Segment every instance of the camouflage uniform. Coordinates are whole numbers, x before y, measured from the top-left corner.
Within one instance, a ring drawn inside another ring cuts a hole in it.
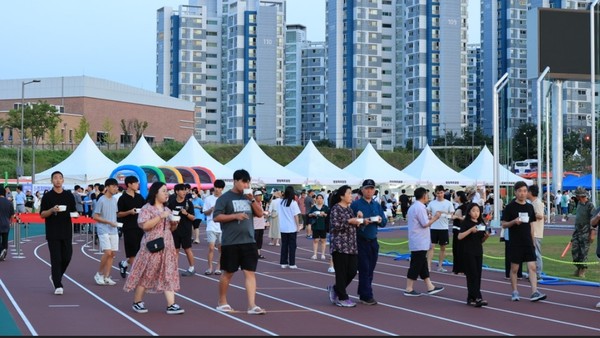
[[[586,262],[588,253],[590,246],[590,240],[591,228],[590,221],[593,216],[600,211],[600,208],[595,210],[594,209],[594,205],[589,201],[584,202],[586,203],[579,202],[576,210],[575,227],[571,241],[572,246],[571,247],[573,262]],[[578,269],[578,275],[582,269],[583,270],[587,269],[587,264],[574,264]]]

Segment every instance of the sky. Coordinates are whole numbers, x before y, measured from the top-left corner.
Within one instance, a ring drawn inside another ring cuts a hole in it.
[[[0,58],[0,79],[32,79],[36,78],[85,75],[109,80],[148,90],[154,91],[156,82],[156,10],[168,6],[176,9],[179,5],[190,3],[184,0],[62,0],[57,1],[39,0],[13,0],[3,1],[0,13],[0,44],[3,48]],[[307,27],[307,38],[311,41],[325,41],[325,0],[287,0],[287,24],[301,24]],[[469,26],[478,28],[479,12],[479,0],[469,0]],[[471,30],[468,42],[479,42],[478,32]]]

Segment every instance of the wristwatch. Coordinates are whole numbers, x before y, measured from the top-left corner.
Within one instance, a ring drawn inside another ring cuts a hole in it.
[[[252,198],[251,203],[253,203],[257,200],[253,199]]]

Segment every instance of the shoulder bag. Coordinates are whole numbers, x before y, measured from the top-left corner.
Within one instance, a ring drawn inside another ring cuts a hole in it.
[[[161,252],[164,248],[164,239],[162,236],[147,242],[146,245],[147,249],[152,253]],[[164,220],[163,222],[163,233],[165,228],[164,224]]]

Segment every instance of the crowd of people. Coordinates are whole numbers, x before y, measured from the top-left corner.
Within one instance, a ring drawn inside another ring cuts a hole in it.
[[[269,238],[268,245],[279,246],[281,269],[297,269],[296,255],[298,234],[304,229],[308,239],[312,240],[312,260],[329,260],[329,272],[334,274],[333,283],[327,287],[329,301],[339,307],[355,307],[356,303],[350,299],[348,288],[358,274],[357,291],[359,302],[366,305],[377,305],[372,285],[379,254],[378,229],[387,225],[390,220],[401,219],[407,222],[410,261],[404,295],[410,297],[439,293],[445,289],[430,280],[435,249],[439,245],[436,272],[445,273],[446,246],[451,245],[453,274],[465,274],[467,290],[466,304],[475,307],[488,305],[481,292],[484,243],[491,235],[490,221],[493,216],[493,193],[477,187],[458,191],[449,190],[438,184],[432,193],[423,187],[416,188],[411,199],[403,189],[398,197],[386,190],[380,195],[373,179],[365,179],[358,190],[345,185],[332,191],[296,190],[292,185],[269,192],[264,188],[251,189],[251,175],[243,168],[233,173],[233,187],[225,192],[225,181],[218,179],[208,194],[184,184],[176,184],[171,194],[164,182],[153,182],[145,199],[139,193],[139,182],[136,176],[125,177],[125,189],[121,189],[116,179],[109,178],[103,184],[89,185],[86,193],[79,185],[72,190],[64,189],[62,172],[54,172],[51,177],[53,187],[40,198],[22,192],[20,185],[10,201],[4,190],[0,192],[0,261],[6,257],[9,220],[17,212],[37,211],[45,222],[51,265],[51,279],[56,296],[64,293],[62,279],[73,255],[71,213],[91,216],[96,222],[96,234],[102,256],[93,280],[99,285],[116,286],[110,275],[122,236],[125,253],[118,263],[120,276],[126,280],[122,289],[134,292],[132,308],[137,313],[147,313],[143,298],[145,293],[165,293],[167,314],[180,314],[185,312],[175,301],[175,294],[180,288],[179,278],[196,275],[192,245],[201,243],[199,227],[206,226],[207,263],[205,275],[219,275],[217,311],[234,312],[226,299],[231,278],[239,270],[243,271],[247,296],[247,314],[265,314],[266,310],[256,304],[256,271],[259,260],[266,258],[261,254],[264,234]],[[514,198],[500,209],[501,241],[505,242],[505,277],[511,281],[511,301],[521,300],[516,280],[523,278],[522,265],[526,266],[531,289],[530,302],[547,299],[536,287],[543,271],[542,250],[544,222],[548,220],[538,186],[519,181],[514,186]],[[587,255],[600,219],[600,208],[593,207],[585,189],[576,189],[575,225],[571,243],[576,276],[585,277]],[[179,274],[179,249],[185,253],[189,267]],[[154,253],[147,244],[161,238],[163,246]],[[417,291],[415,283],[419,278],[425,283],[425,292]],[[600,246],[596,252],[600,259]]]

